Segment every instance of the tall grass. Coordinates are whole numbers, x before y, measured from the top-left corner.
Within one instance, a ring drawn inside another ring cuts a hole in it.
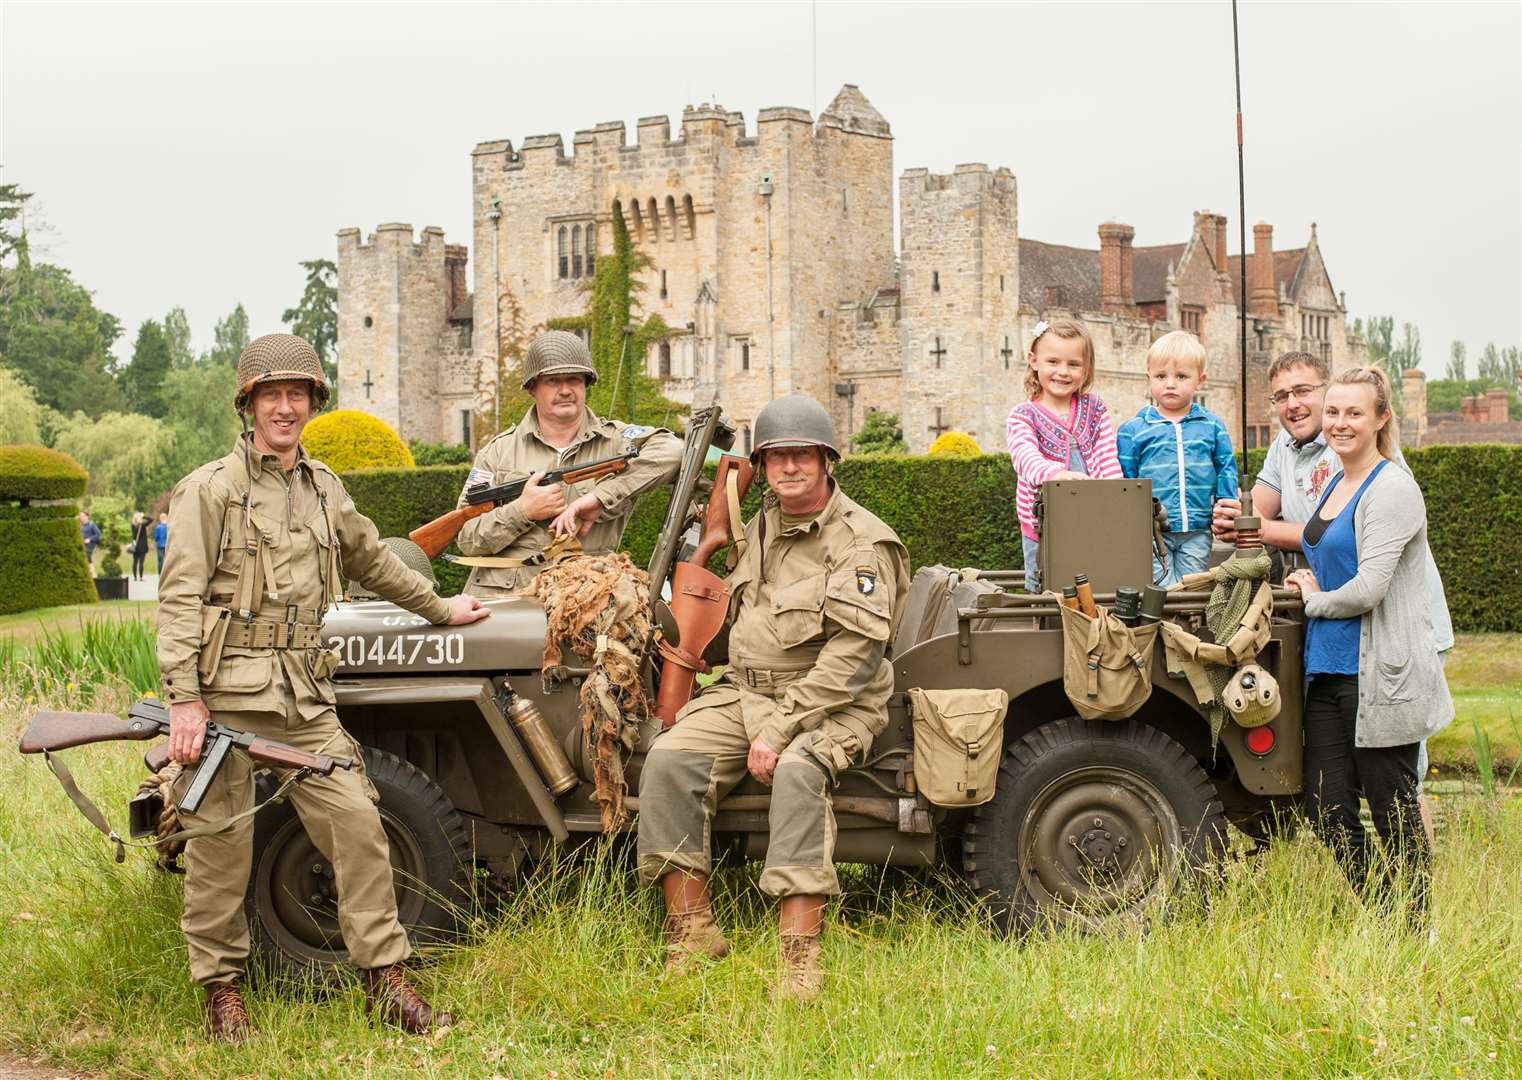
[[[261,1036],[240,1049],[207,1045],[200,1035],[200,998],[188,983],[177,921],[183,879],[156,873],[138,852],[119,867],[37,761],[0,754],[0,1047],[118,1076],[281,1077],[928,1076],[1004,1077],[1506,1076],[1522,1072],[1522,1036],[1514,1021],[1522,983],[1522,802],[1476,798],[1444,815],[1435,870],[1435,947],[1358,902],[1321,848],[1307,837],[1229,865],[1217,886],[1178,897],[1171,920],[1142,934],[1115,925],[1094,936],[1061,934],[1022,941],[997,940],[957,886],[856,867],[845,875],[846,896],[832,906],[825,953],[827,991],[817,1008],[773,1004],[768,993],[776,965],[775,906],[758,892],[754,865],[729,866],[715,876],[716,911],[735,945],[729,958],[686,975],[662,975],[658,897],[633,882],[623,844],[555,856],[520,884],[500,910],[476,912],[470,940],[434,950],[417,975],[426,992],[461,1018],[439,1038],[411,1039],[368,1025],[355,989],[324,995],[256,985],[249,1000]],[[101,745],[69,751],[77,778],[116,820],[142,771],[133,747]],[[10,738],[21,722],[21,704],[0,701],[0,734]]]
[[[104,689],[119,687],[137,694],[156,692],[160,681],[155,653],[157,632],[152,621],[139,617],[123,619],[98,618],[81,620],[78,630],[43,628],[40,638],[18,645],[12,637],[0,638],[0,681],[8,692],[23,699],[42,700],[59,698],[88,701]]]

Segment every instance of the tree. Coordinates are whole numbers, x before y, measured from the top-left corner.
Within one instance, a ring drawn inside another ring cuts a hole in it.
[[[226,454],[234,443],[240,424],[232,405],[236,389],[235,370],[225,365],[199,364],[192,367],[170,371],[164,379],[163,394],[166,405],[164,420],[174,437],[174,447],[170,459],[169,472],[176,480],[204,463]]]
[[[214,343],[212,349],[201,358],[203,363],[221,364],[235,369],[242,351],[249,343],[249,320],[243,305],[239,303],[227,317],[217,322],[214,329]]]
[[[908,452],[898,416],[879,410],[871,410],[867,415],[860,429],[852,438],[850,443],[852,452],[864,454],[903,454]]]
[[[1427,385],[1427,399],[1429,416],[1434,413],[1458,413],[1462,411],[1462,403],[1465,398],[1483,395],[1500,384],[1483,379],[1472,379],[1463,381],[1444,379],[1431,381]],[[1508,393],[1508,419],[1515,421],[1522,420],[1522,393],[1516,385],[1505,387]]]
[[[1504,377],[1504,383],[1510,389],[1515,389],[1519,381],[1522,381],[1522,347],[1511,346],[1501,350],[1500,358],[1501,362],[1501,371]]]
[[[73,280],[67,269],[45,263],[31,264],[24,239],[16,248],[17,266],[0,269],[0,361],[18,373],[31,387],[39,403],[64,412],[83,411],[91,415],[122,407],[122,396],[112,373],[113,359],[109,350],[122,331],[118,318],[95,307],[91,293]]]
[[[172,367],[178,371],[195,365],[196,358],[192,348],[192,336],[188,318],[184,308],[177,305],[167,313],[163,321],[163,330],[168,346]]]
[[[289,327],[291,332],[306,339],[313,347],[322,363],[331,386],[337,384],[336,348],[337,322],[337,278],[336,265],[327,259],[314,259],[298,264],[307,271],[306,285],[298,305],[283,312],[281,318]]]
[[[75,458],[91,474],[91,492],[127,499],[135,509],[145,509],[168,489],[177,477],[173,475],[174,435],[160,420],[145,415],[111,412],[95,419],[78,412],[64,422],[56,434],[55,447]]]
[[[1450,347],[1450,356],[1445,373],[1446,380],[1461,382],[1467,380],[1466,367],[1466,346],[1462,341],[1454,340]]]
[[[38,444],[42,442],[42,407],[37,401],[29,385],[14,372],[0,366],[0,446],[23,444]]]
[[[24,217],[25,205],[33,197],[32,193],[22,191],[17,184],[0,184],[0,263],[11,256],[24,241],[25,234]],[[12,225],[17,221],[20,225]]]
[[[162,326],[156,320],[147,320],[141,325],[134,347],[132,360],[122,372],[120,380],[128,405],[135,411],[158,418],[165,414],[166,406],[163,391],[164,378],[172,368],[169,342]]]

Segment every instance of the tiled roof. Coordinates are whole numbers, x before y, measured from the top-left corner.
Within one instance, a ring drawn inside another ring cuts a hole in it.
[[[1186,243],[1133,248],[1133,266],[1132,270],[1133,302],[1137,304],[1164,302],[1166,278],[1170,265],[1176,269],[1182,257]]]
[[[1303,248],[1274,251],[1275,281],[1276,297],[1281,288],[1288,292],[1307,249]],[[1239,309],[1244,306],[1240,294],[1241,277],[1240,256],[1231,256],[1228,260],[1230,267],[1229,271],[1236,303]],[[1248,273],[1250,278],[1252,270],[1249,265]]]
[[[1046,307],[1046,287],[1055,286],[1062,290],[1063,306],[1075,310],[1099,310],[1101,305],[1098,251],[1052,244],[1021,238],[1019,242],[1020,277],[1020,302],[1038,309]]]

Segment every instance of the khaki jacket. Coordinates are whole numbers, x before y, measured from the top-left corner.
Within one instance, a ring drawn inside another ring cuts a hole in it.
[[[280,649],[225,646],[209,682],[203,685],[197,668],[204,638],[219,608],[232,607],[238,574],[246,557],[244,493],[249,492],[252,525],[263,537],[271,580],[258,600],[257,622],[317,624],[345,577],[359,581],[371,591],[435,623],[447,622],[450,609],[422,576],[409,569],[379,538],[374,524],[358,512],[338,477],[325,465],[299,452],[296,466],[286,473],[275,456],[250,453],[251,472],[245,467],[244,434],[229,454],[190,473],[173,490],[169,512],[172,535],[159,584],[157,657],[167,698],[171,703],[201,698],[211,710],[285,711],[280,668],[297,694],[299,711],[309,719],[332,707],[334,696],[330,681],[312,673],[320,648]],[[336,554],[343,577],[333,581],[333,558]]]
[[[555,449],[540,436],[536,412],[531,408],[521,422],[495,436],[478,453],[467,486],[483,482],[498,485],[529,477],[535,472],[600,460],[639,447],[640,455],[622,472],[603,479],[562,486],[567,504],[587,492],[594,492],[605,510],[581,540],[584,551],[596,555],[616,550],[640,494],[673,479],[681,463],[682,441],[668,430],[625,424],[586,412],[577,438],[564,451]],[[516,500],[467,522],[455,542],[466,556],[497,556],[519,560],[541,553],[552,540],[547,521],[528,521]],[[474,567],[463,592],[474,596],[495,596],[519,590],[536,576],[538,567]],[[463,490],[458,505],[464,505]]]
[[[774,750],[781,751],[801,732],[816,729],[828,716],[854,730],[865,749],[887,725],[886,703],[892,688],[892,669],[884,655],[902,614],[909,583],[907,550],[888,526],[836,488],[824,509],[810,522],[785,527],[773,500],[746,525],[747,551],[727,580],[731,590],[730,671],[726,677],[741,685],[764,685],[768,674],[806,672],[805,676],[788,680],[776,696],[776,708],[759,735]]]

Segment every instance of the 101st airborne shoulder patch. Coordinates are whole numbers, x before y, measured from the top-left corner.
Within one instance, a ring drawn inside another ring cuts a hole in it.
[[[876,584],[876,569],[868,566],[857,566],[855,570],[856,580],[858,591],[865,596],[870,596],[875,592]]]

